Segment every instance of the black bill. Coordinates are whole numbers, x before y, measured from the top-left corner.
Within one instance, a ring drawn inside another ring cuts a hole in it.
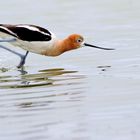
[[[99,49],[108,50],[114,50],[116,49],[110,48],[104,48],[96,46],[90,44],[84,43],[85,46],[87,46]]]

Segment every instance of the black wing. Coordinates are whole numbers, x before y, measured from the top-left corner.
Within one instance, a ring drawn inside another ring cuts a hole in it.
[[[0,24],[0,32],[3,32],[13,36],[19,39],[26,41],[50,41],[51,39],[51,34],[48,30],[38,26],[32,25],[22,24],[16,25],[12,25]]]

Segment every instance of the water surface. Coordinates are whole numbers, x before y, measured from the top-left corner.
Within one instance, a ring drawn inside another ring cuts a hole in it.
[[[2,49],[1,48],[0,63],[0,139],[5,140],[63,140],[139,140],[140,136],[139,130],[140,128],[139,112],[140,108],[140,96],[139,92],[140,74],[140,51],[139,46],[140,42],[139,37],[139,24],[140,20],[139,16],[140,12],[139,8],[140,4],[139,0],[106,0],[102,1],[96,0],[91,0],[85,1],[81,0],[75,1],[53,0],[43,0],[34,2],[33,0],[27,1],[28,0],[20,1],[14,0],[10,1],[2,1],[0,6],[1,10],[0,17],[2,23],[27,23],[40,25],[49,29],[55,33],[59,38],[63,38],[72,33],[79,33],[84,35],[87,43],[92,43],[99,46],[106,47],[115,48],[115,51],[107,51],[90,48],[84,48],[66,53],[56,58],[52,58],[29,53],[28,59],[23,72],[16,68],[19,61],[18,57]],[[3,44],[21,53],[25,53],[24,51],[5,43]]]

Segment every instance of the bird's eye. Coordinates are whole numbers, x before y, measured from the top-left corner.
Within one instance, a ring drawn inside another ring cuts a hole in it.
[[[77,38],[77,42],[80,43],[83,41],[83,40],[79,38],[78,40]]]

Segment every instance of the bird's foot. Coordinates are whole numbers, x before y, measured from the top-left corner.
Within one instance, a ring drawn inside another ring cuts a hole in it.
[[[19,68],[23,68],[23,67],[25,63],[26,58],[29,52],[27,51],[25,55],[20,55],[21,59],[21,60],[18,66],[16,67]]]
[[[24,64],[25,64],[25,60],[23,59],[22,58],[18,66],[16,67],[19,68],[23,68]]]

